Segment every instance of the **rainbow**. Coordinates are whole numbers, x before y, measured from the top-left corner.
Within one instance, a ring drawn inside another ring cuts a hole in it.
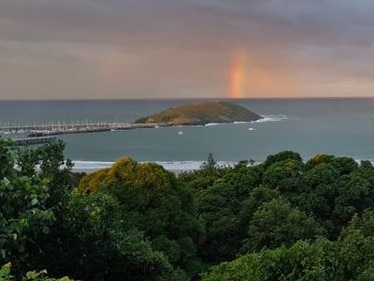
[[[241,98],[245,97],[245,88],[246,66],[246,52],[242,49],[237,49],[232,53],[230,58],[229,75],[229,90],[228,92],[229,98],[235,99],[236,98]]]

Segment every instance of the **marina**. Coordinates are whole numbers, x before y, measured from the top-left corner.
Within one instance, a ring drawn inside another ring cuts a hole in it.
[[[91,133],[127,130],[143,128],[154,128],[160,125],[156,124],[136,124],[124,122],[78,122],[72,123],[56,122],[58,123],[44,124],[22,125],[23,124],[15,125],[0,125],[0,135],[17,135],[21,134],[27,136],[28,138],[45,137],[51,136],[68,134]]]

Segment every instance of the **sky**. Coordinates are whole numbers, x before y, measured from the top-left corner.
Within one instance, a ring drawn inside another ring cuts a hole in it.
[[[111,99],[164,98],[259,98],[348,97],[374,97],[374,0],[368,0],[33,0],[0,0],[0,99]]]

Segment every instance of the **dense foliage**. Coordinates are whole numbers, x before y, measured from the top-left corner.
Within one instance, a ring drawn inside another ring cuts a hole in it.
[[[0,141],[0,264],[4,265],[0,271],[0,280],[70,280],[66,276],[78,280],[218,280],[374,280],[374,253],[374,168],[368,160],[357,163],[351,158],[318,154],[305,163],[297,153],[286,151],[270,156],[258,166],[244,160],[233,167],[218,167],[211,154],[199,171],[181,173],[178,177],[153,163],[139,163],[127,157],[119,160],[111,167],[85,175],[71,173],[71,162],[64,159],[64,144],[59,142],[31,149],[15,150],[9,142]]]
[[[49,278],[46,270],[43,270],[38,272],[34,271],[27,272],[21,279],[23,281],[71,281],[73,280],[65,276],[66,277],[58,278]],[[13,276],[11,274],[11,264],[9,263],[4,265],[0,268],[0,280],[3,281],[11,281],[18,280]]]

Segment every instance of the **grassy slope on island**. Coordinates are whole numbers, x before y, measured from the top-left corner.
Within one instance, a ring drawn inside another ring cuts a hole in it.
[[[236,121],[254,121],[259,119],[262,117],[242,106],[227,102],[217,101],[215,102],[200,102],[174,107],[146,117],[141,118],[135,121],[135,123],[152,123],[172,125],[203,125],[209,123],[228,123]]]

